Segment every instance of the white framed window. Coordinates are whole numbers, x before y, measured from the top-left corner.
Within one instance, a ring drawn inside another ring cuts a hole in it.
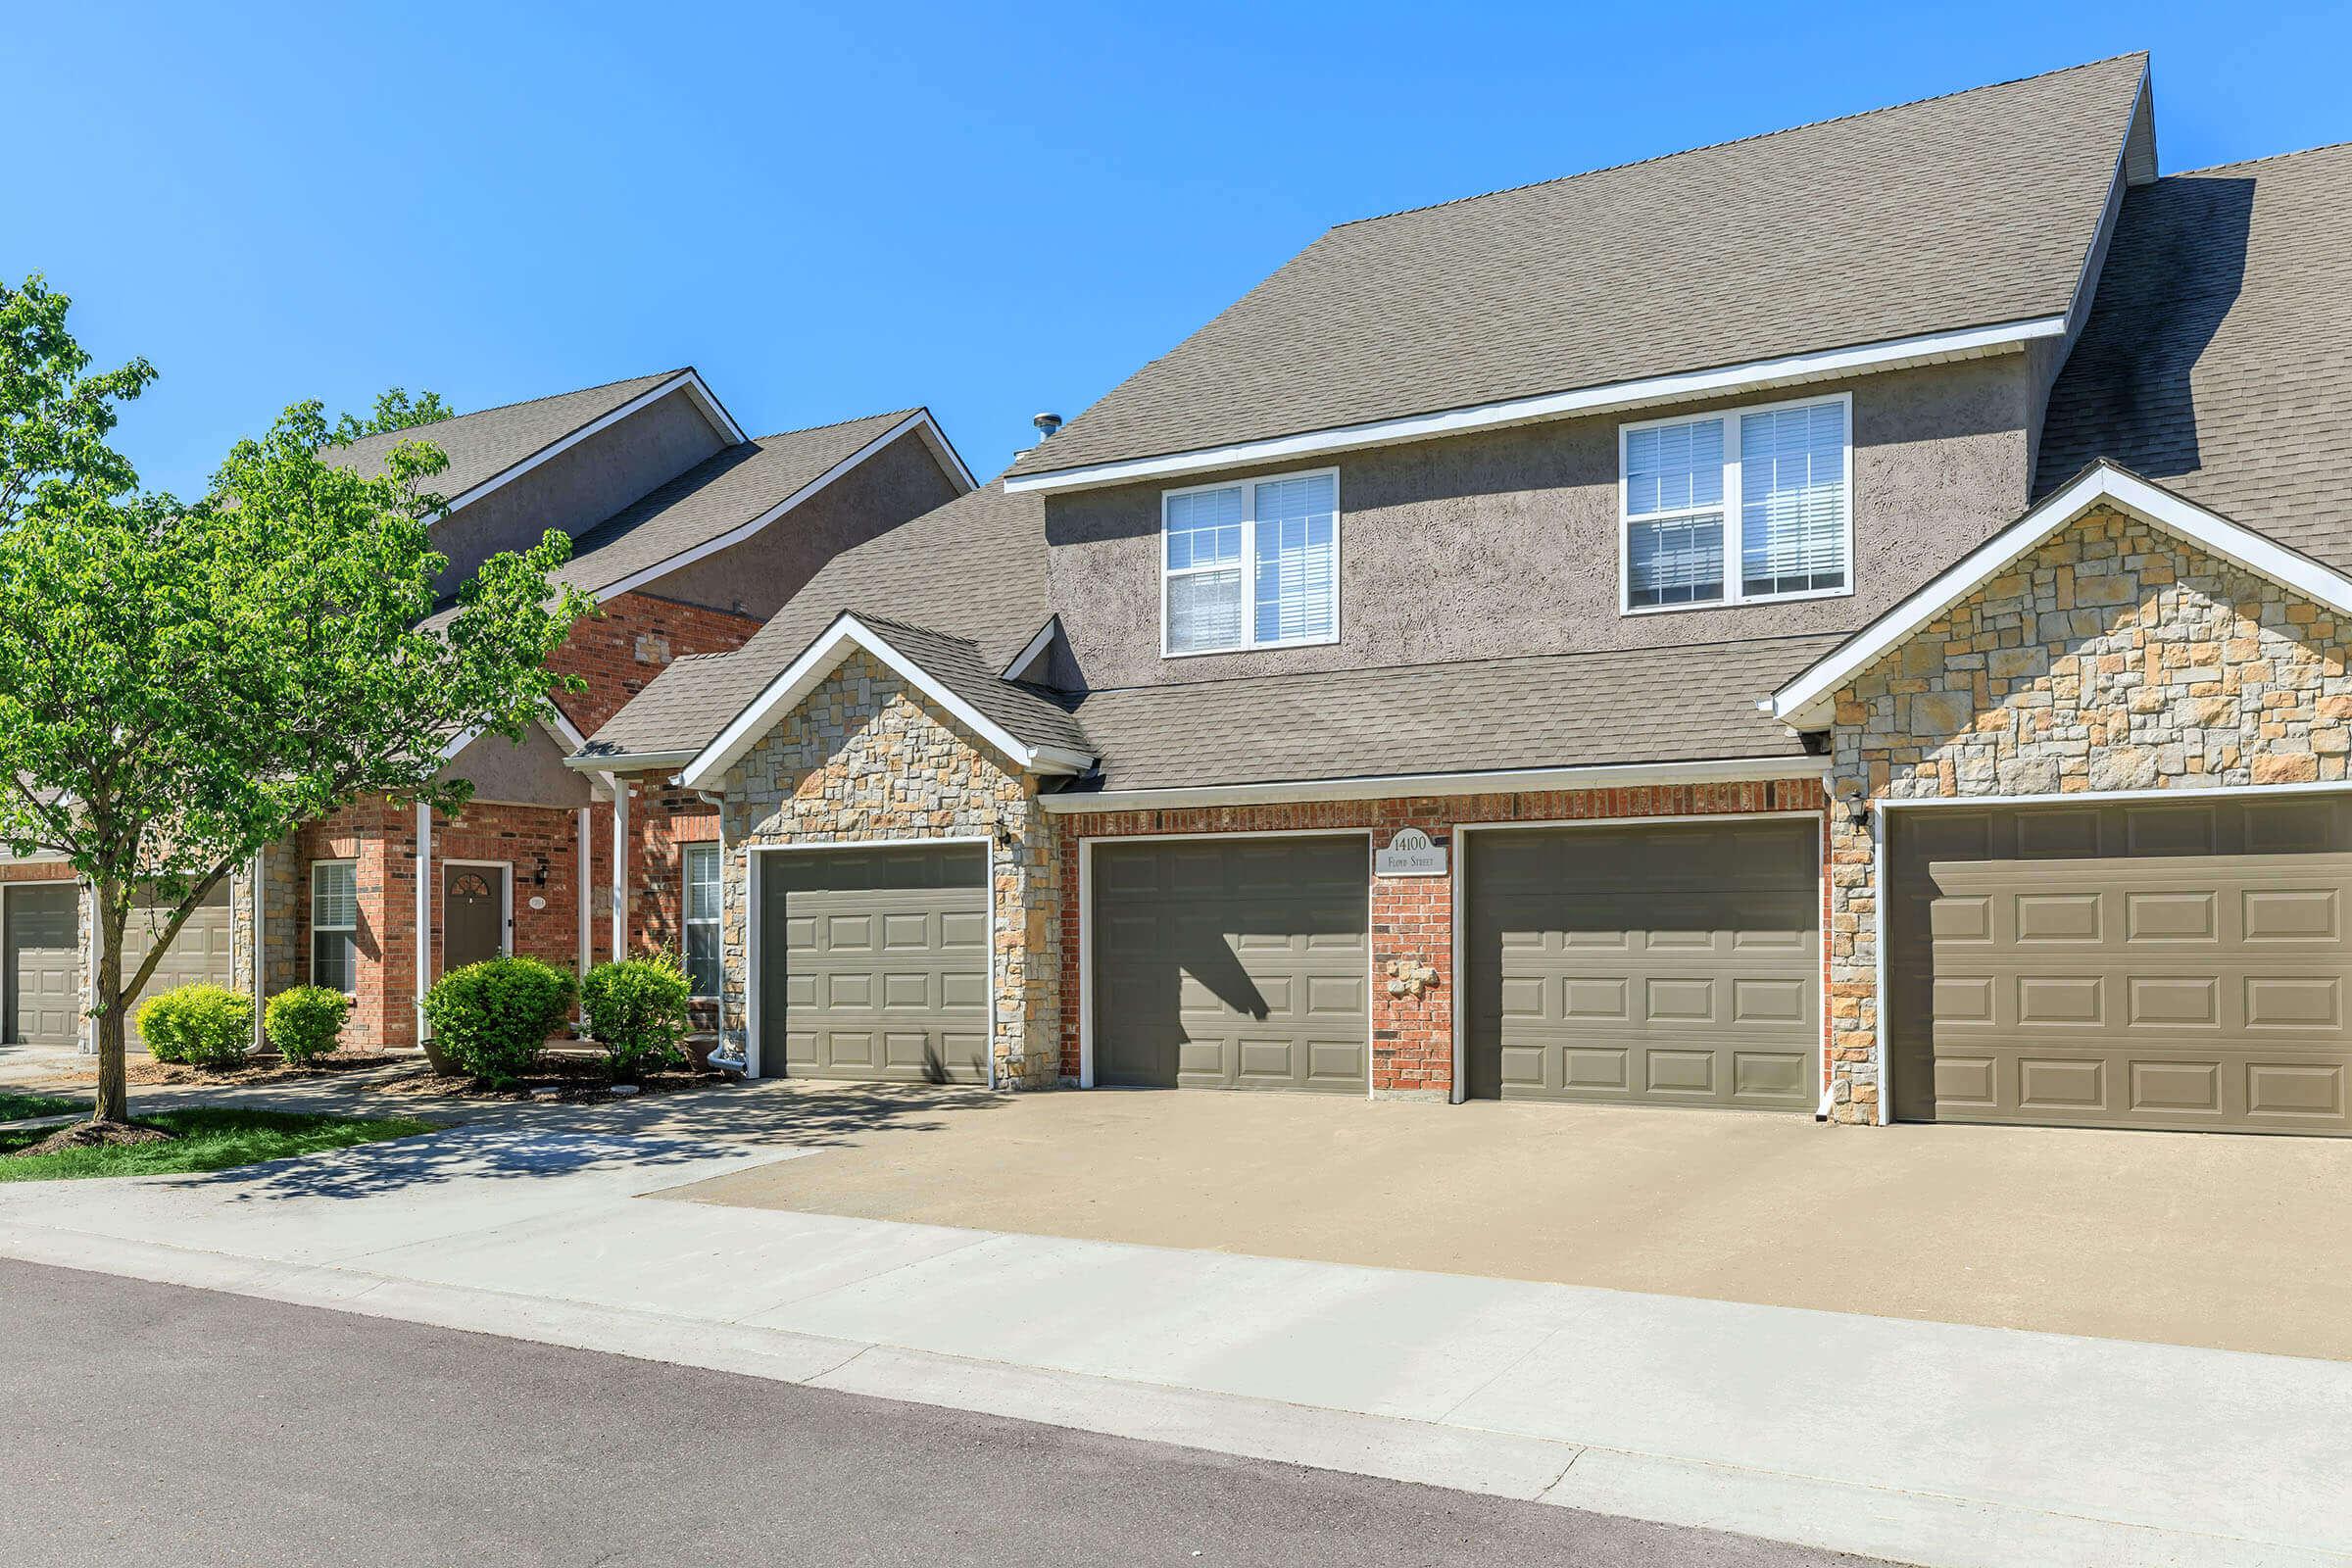
[[[1167,491],[1162,496],[1162,652],[1167,657],[1330,643],[1338,640],[1340,530],[1337,468]]]
[[[714,998],[721,994],[723,976],[720,942],[720,847],[714,843],[697,843],[684,847],[684,894],[685,966],[694,997]]]
[[[1851,594],[1853,590],[1851,395],[1831,396],[1620,426],[1621,610],[1630,613]]]
[[[356,993],[358,931],[357,867],[353,861],[314,861],[311,868],[311,984],[352,995]]]

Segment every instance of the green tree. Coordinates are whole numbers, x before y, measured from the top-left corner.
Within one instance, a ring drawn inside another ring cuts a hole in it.
[[[92,361],[66,328],[70,298],[50,291],[37,272],[17,289],[0,280],[0,528],[15,524],[32,506],[69,507],[75,497],[107,499],[125,494],[137,484],[131,466],[107,444],[117,419],[116,403],[135,399],[156,374],[144,359],[99,374],[88,373]]]
[[[428,390],[412,402],[405,388],[394,387],[379,396],[370,415],[364,419],[347,412],[341,416],[333,433],[333,440],[340,445],[365,437],[407,429],[454,417],[457,412],[445,403],[437,393]]]
[[[36,427],[13,446],[48,467],[0,475],[0,492],[27,497],[0,538],[0,845],[62,856],[94,889],[100,947],[94,1010],[100,1074],[93,1120],[125,1121],[125,1007],[203,898],[266,845],[357,800],[379,795],[456,809],[470,786],[440,777],[446,743],[474,730],[519,739],[570,681],[544,664],[591,601],[548,577],[568,556],[568,540],[551,532],[530,552],[494,557],[459,592],[452,615],[435,616],[434,582],[447,564],[429,537],[442,502],[427,486],[447,459],[426,443],[395,445],[376,473],[334,466],[320,405],[296,404],[261,438],[237,443],[200,503],[136,492],[128,466],[102,446],[113,411],[90,407],[132,395],[148,375],[96,387],[63,324],[63,299],[34,292],[38,279],[10,299],[28,325],[9,332],[44,345],[0,400]],[[122,938],[142,892],[158,900],[163,914],[149,957],[126,972]]]

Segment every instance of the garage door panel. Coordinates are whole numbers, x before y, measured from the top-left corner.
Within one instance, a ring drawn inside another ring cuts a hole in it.
[[[988,1075],[988,899],[985,852],[977,847],[916,846],[787,853],[762,858],[762,911],[763,1062],[790,1075],[862,1080],[985,1082]]]
[[[1820,1019],[1818,823],[1747,820],[1692,825],[1484,831],[1469,837],[1465,857],[1465,1041],[1472,1094],[1810,1109],[1815,1100]]]
[[[232,917],[230,886],[224,881],[215,886],[190,913],[131,1004],[131,1033],[136,1045],[136,1009],[145,1000],[183,985],[205,983],[225,986],[232,982],[231,939]],[[125,928],[122,951],[126,976],[147,960],[178,902],[143,897],[134,906]]]
[[[68,1048],[77,1043],[80,1008],[79,894],[75,884],[17,884],[0,891],[0,920],[5,922],[5,974],[0,981],[6,1014],[0,1036],[7,1043]]]
[[[1367,909],[1369,873],[1366,840],[1352,837],[1102,844],[1094,850],[1092,947],[1096,1078],[1102,1084],[1364,1090],[1369,1020]]]
[[[2029,860],[2009,854],[2022,844],[2056,842],[2026,808],[1988,815],[1977,839],[2001,854],[1980,859],[1925,859],[1910,817],[1899,817],[1891,860],[1888,1016],[1894,1112],[1906,1118],[2185,1128],[2352,1133],[2344,1099],[2352,1048],[2345,1036],[2352,956],[2345,948],[2341,906],[2352,881],[2352,822],[2341,800],[2285,804],[2070,808],[2066,840],[2136,853]]]
[[[1808,1103],[1812,1062],[1811,1053],[1803,1051],[1769,1052],[1752,1050],[1736,1050],[1730,1054],[1735,1099],[1787,1101],[1800,1104]]]

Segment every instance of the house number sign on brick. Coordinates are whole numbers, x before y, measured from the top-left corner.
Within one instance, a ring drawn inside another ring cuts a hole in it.
[[[1419,829],[1405,828],[1395,834],[1387,847],[1376,851],[1375,869],[1378,876],[1444,876],[1447,868],[1447,850],[1443,846],[1434,844],[1427,834]]]

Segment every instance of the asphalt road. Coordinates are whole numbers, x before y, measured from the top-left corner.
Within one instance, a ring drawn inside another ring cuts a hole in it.
[[[782,1384],[0,1259],[0,1552],[10,1564],[469,1565],[924,1564],[1219,1565],[1563,1564],[1583,1568],[1780,1568],[1859,1561],[1795,1547]]]

